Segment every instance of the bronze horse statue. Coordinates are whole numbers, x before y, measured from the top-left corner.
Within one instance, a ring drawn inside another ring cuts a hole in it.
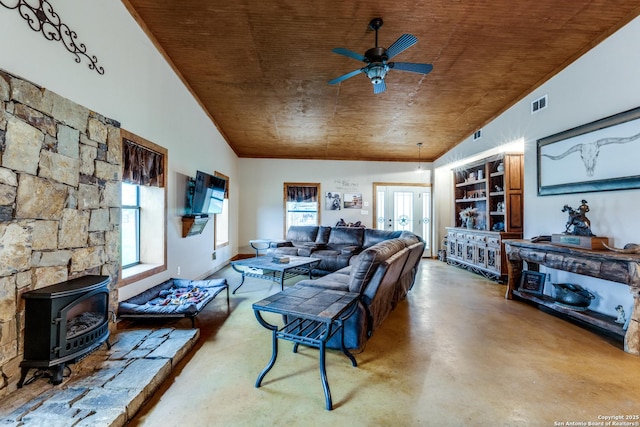
[[[568,212],[568,219],[566,225],[565,234],[569,234],[583,236],[595,236],[590,229],[590,220],[586,216],[586,214],[589,210],[586,200],[582,200],[582,204],[578,210],[573,209],[568,205],[564,205],[562,212]],[[573,225],[573,228],[570,232],[570,229]]]

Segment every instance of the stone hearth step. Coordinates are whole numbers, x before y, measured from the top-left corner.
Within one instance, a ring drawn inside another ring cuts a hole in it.
[[[105,345],[78,363],[71,366],[72,374],[61,384],[53,387],[44,377],[15,391],[1,404],[0,413],[2,426],[68,426],[115,427],[125,425],[167,377],[180,360],[189,352],[199,337],[199,329],[185,330],[166,328],[154,330],[118,330],[110,339],[112,346],[109,350]]]

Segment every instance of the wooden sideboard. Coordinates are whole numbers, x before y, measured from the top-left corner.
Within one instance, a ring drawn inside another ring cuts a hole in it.
[[[597,326],[620,336],[624,338],[624,350],[630,354],[640,355],[640,255],[623,254],[607,251],[600,251],[581,249],[555,245],[548,243],[533,243],[527,240],[506,240],[504,243],[507,261],[508,278],[506,298],[511,299],[515,296],[532,301],[584,322]],[[518,291],[524,263],[526,261],[528,270],[538,271],[540,265],[551,268],[625,284],[629,287],[634,299],[630,322],[626,331],[620,326],[607,317],[591,311],[576,311],[555,304],[552,298]]]
[[[502,281],[506,280],[507,274],[506,258],[502,242],[506,239],[517,239],[522,237],[522,233],[514,233],[486,231],[452,227],[446,227],[447,233],[447,262],[452,265],[460,266],[468,269],[485,277]]]

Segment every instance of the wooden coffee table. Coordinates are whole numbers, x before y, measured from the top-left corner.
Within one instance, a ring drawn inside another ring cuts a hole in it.
[[[241,260],[232,261],[231,265],[234,270],[242,274],[242,282],[232,291],[233,295],[243,284],[246,277],[256,278],[273,281],[281,284],[281,290],[284,290],[284,280],[301,275],[308,275],[310,280],[312,276],[311,272],[313,267],[320,262],[320,259],[307,257],[289,256],[289,263],[274,262],[272,256],[263,256],[261,257],[249,258]]]
[[[326,343],[334,334],[339,334],[342,352],[348,357],[354,367],[357,366],[356,358],[344,347],[344,322],[357,310],[359,294],[302,284],[298,284],[281,292],[279,292],[253,304],[253,309],[258,322],[264,327],[272,331],[272,356],[267,365],[258,376],[255,386],[260,387],[262,380],[275,363],[278,351],[278,339],[294,342],[293,352],[297,352],[299,344],[319,348],[319,360],[321,379],[325,396],[326,410],[332,410],[332,400],[326,373],[325,361]],[[284,326],[278,326],[268,322],[262,317],[261,312],[267,312],[281,314],[284,321]]]

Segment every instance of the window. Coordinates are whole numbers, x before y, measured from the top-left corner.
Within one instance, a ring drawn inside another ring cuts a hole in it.
[[[122,183],[122,206],[121,215],[122,213],[121,228],[122,268],[127,268],[136,265],[140,263],[140,214],[139,189],[137,185]]]
[[[229,177],[216,171],[213,175],[223,178],[227,180],[226,188],[224,196],[222,214],[216,214],[214,218],[215,228],[214,250],[229,245]]]
[[[318,194],[320,193],[320,183],[284,183],[284,190],[285,212],[285,233],[292,225],[319,225],[320,221],[319,214],[320,210]]]
[[[167,150],[131,133],[121,129],[123,148],[123,181],[121,187],[122,194],[121,225],[121,244],[122,248],[121,261],[121,275],[120,286],[126,285],[166,270],[166,187],[165,182],[167,158]]]

